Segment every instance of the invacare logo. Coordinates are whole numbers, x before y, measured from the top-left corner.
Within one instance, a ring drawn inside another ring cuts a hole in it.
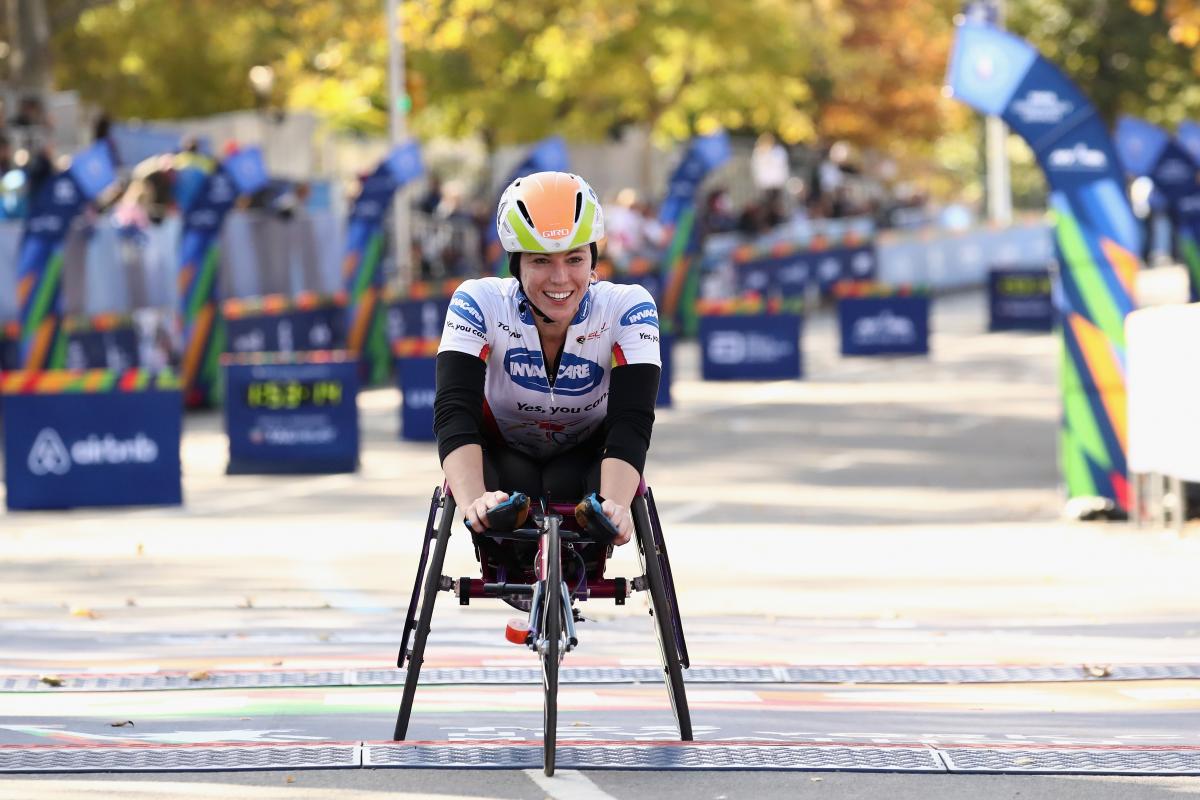
[[[659,322],[655,305],[651,302],[644,302],[636,305],[630,309],[621,317],[620,322],[621,326],[629,326],[641,324],[649,325],[658,328]]]
[[[1085,143],[1077,143],[1071,148],[1062,148],[1051,151],[1048,157],[1048,166],[1053,169],[1088,171],[1101,171],[1107,169],[1108,163],[1105,153],[1101,150],[1089,148]]]
[[[554,388],[554,394],[566,396],[583,396],[599,386],[604,376],[604,369],[598,364],[570,353],[563,352]],[[506,353],[504,361],[505,370],[512,381],[523,388],[546,394],[550,391],[542,352],[522,348],[513,348]]]
[[[43,428],[37,436],[26,461],[31,473],[38,476],[65,475],[75,466],[83,467],[107,465],[138,464],[151,464],[158,460],[158,445],[141,431],[130,439],[120,439],[110,434],[102,436],[92,435],[72,443],[69,448],[57,431],[52,428]]]
[[[457,315],[481,333],[486,333],[487,329],[482,311],[474,299],[464,292],[458,291],[452,296],[449,307],[451,312]]]

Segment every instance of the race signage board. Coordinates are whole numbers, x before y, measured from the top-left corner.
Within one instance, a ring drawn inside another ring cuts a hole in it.
[[[661,370],[659,386],[656,402],[657,407],[672,407],[671,384],[673,376],[673,335],[660,330],[660,350]]]
[[[177,380],[167,372],[154,376],[143,370],[113,371],[74,371],[8,372],[0,382],[0,391],[4,396],[4,452],[7,507],[12,510],[62,509],[90,506],[180,505],[182,501],[180,450],[183,402]]]
[[[320,474],[354,472],[358,468],[360,443],[357,405],[358,363],[339,352],[322,351],[298,354],[260,354],[256,356],[227,355],[223,360],[225,371],[225,419],[229,445],[228,474]]]
[[[802,316],[795,314],[755,314],[751,315],[702,315],[699,320],[699,337],[702,359],[702,377],[706,380],[764,380],[797,379],[802,376],[800,345]]]
[[[838,302],[838,316],[841,339],[841,353],[845,356],[903,355],[927,354],[929,350],[929,319],[930,303],[927,295],[843,298]]]
[[[431,441],[435,439],[433,425],[436,388],[436,358],[430,355],[399,356],[396,360],[396,369],[402,400],[400,427],[400,438],[411,441]]]
[[[335,350],[345,346],[345,312],[343,308],[333,305],[307,309],[290,308],[284,311],[251,313],[243,316],[228,316],[226,321],[227,333],[227,351],[235,353],[271,352],[282,353]]]
[[[989,316],[989,331],[1010,331],[1014,330],[1051,331],[1054,323],[1051,276],[1048,270],[1036,268],[993,268],[989,271],[988,292]]]

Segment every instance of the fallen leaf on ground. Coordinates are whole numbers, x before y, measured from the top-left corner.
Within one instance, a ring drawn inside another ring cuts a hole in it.
[[[282,666],[284,662],[282,660],[279,660],[271,662],[271,666]]]
[[[140,556],[144,555],[144,544],[138,543],[136,547],[136,555]]]
[[[286,777],[286,783],[290,784],[295,782],[295,777],[290,775]]]
[[[39,678],[40,683],[53,687],[59,687],[64,685],[65,681],[59,677],[51,675],[44,675]]]
[[[1096,678],[1111,677],[1111,667],[1108,665],[1084,665],[1084,669],[1089,676]]]
[[[188,679],[191,681],[201,681],[208,680],[212,677],[208,671],[199,670],[188,673]]]
[[[71,607],[70,612],[71,616],[90,619],[98,619],[100,615],[91,608],[83,607]]]
[[[124,721],[119,721],[110,723],[110,727],[132,727],[136,724],[131,720],[126,720]]]
[[[128,607],[136,607],[137,603],[136,599],[132,598],[127,598],[125,601],[125,605]]]

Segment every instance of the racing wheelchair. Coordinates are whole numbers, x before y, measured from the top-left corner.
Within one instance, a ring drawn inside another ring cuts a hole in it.
[[[554,775],[559,671],[563,656],[579,645],[575,623],[582,619],[575,602],[608,598],[623,606],[634,591],[648,591],[667,692],[682,742],[693,738],[682,672],[689,662],[667,550],[652,493],[643,481],[632,504],[636,543],[642,575],[629,579],[603,575],[613,546],[597,540],[575,521],[575,505],[536,501],[523,527],[509,531],[471,532],[481,576],[453,579],[441,574],[450,535],[457,518],[455,500],[445,486],[434,491],[397,661],[398,668],[408,668],[393,739],[405,740],[436,600],[440,592],[452,592],[463,606],[478,598],[497,598],[528,614],[528,619],[511,622],[506,633],[510,641],[526,645],[540,657],[544,694],[543,758],[545,775]]]

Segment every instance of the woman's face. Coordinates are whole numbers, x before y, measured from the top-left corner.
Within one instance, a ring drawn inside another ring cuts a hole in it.
[[[553,254],[523,253],[521,257],[521,279],[526,294],[535,305],[556,322],[568,322],[573,318],[594,276],[590,248],[585,246],[567,252]]]

